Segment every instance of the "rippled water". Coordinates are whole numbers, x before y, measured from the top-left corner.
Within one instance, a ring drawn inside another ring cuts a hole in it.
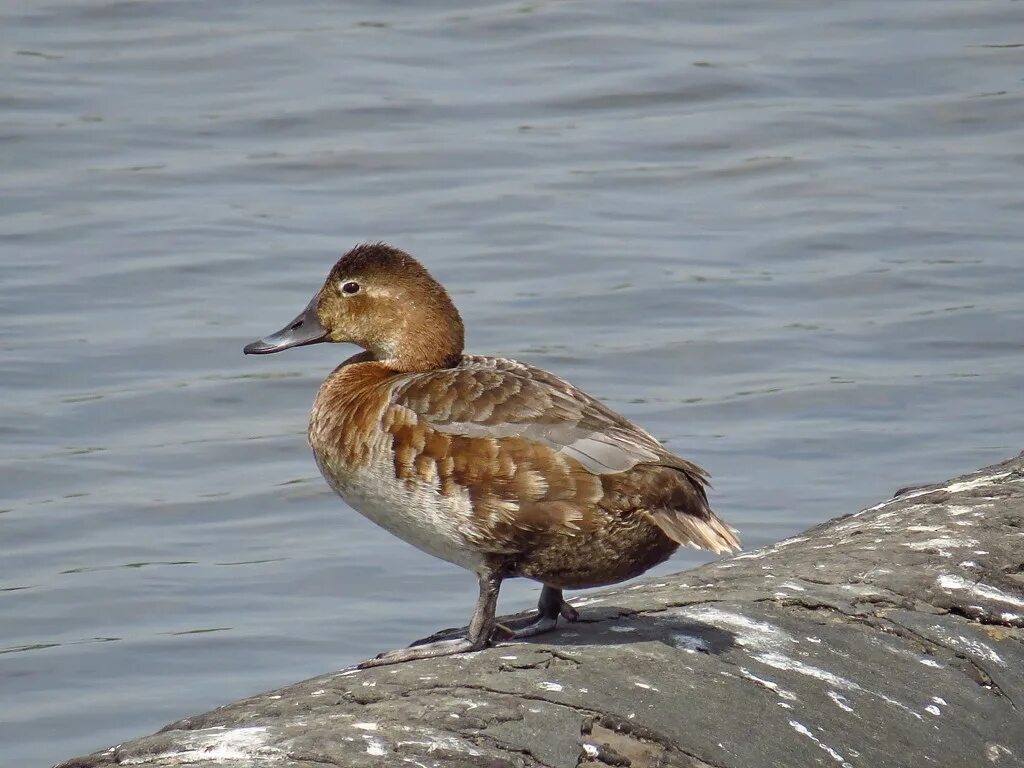
[[[0,749],[4,765],[40,765],[149,731],[176,717],[343,665],[466,619],[476,590],[471,576],[409,548],[347,510],[322,484],[304,440],[306,413],[319,381],[349,349],[323,346],[260,359],[242,358],[242,343],[277,328],[301,309],[337,255],[359,239],[386,239],[417,254],[451,288],[469,326],[469,349],[538,362],[604,399],[713,471],[716,505],[754,547],[870,503],[908,482],[943,479],[1021,450],[1024,194],[1024,5],[980,0],[832,3],[687,2],[355,3],[8,1],[1,10],[0,149],[0,312]],[[537,597],[534,584],[507,584],[503,609],[523,609]],[[682,570],[703,558],[683,552],[659,570]]]

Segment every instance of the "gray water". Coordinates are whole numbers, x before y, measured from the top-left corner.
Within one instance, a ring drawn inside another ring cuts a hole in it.
[[[361,519],[325,489],[305,442],[306,413],[319,382],[350,349],[324,345],[260,359],[242,357],[242,344],[277,328],[303,307],[336,257],[358,240],[383,238],[418,255],[451,290],[467,321],[470,350],[531,360],[591,391],[714,473],[716,506],[753,548],[875,502],[905,483],[940,480],[1024,449],[1021,409],[1024,302],[1024,3],[977,0],[849,0],[843,3],[685,2],[340,3],[334,2],[6,2],[0,6],[0,665],[0,766],[39,766],[153,730],[171,719],[344,665],[466,619],[476,590],[472,576],[418,552]],[[521,610],[536,600],[535,584],[507,583],[501,609]],[[686,551],[657,570],[674,572],[707,559]]]

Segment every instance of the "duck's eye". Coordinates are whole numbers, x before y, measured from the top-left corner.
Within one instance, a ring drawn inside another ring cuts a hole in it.
[[[347,281],[341,285],[341,291],[345,294],[352,295],[358,293],[360,287],[358,283],[353,281]]]

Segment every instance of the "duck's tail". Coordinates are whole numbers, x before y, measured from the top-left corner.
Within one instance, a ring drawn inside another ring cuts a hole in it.
[[[720,554],[729,554],[740,550],[741,543],[737,535],[738,532],[705,507],[706,518],[671,509],[658,509],[649,511],[651,519],[664,533],[679,544]]]

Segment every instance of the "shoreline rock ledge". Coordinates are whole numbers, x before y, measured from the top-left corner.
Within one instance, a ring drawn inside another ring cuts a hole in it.
[[[947,766],[1024,766],[1024,455],[949,482],[901,491],[895,498],[765,548],[678,574],[582,598],[584,620],[553,635],[466,655],[329,674],[172,723],[156,734],[63,763],[61,768],[96,768],[119,765],[170,766],[408,766],[412,768],[602,768],[606,766],[712,768]]]

